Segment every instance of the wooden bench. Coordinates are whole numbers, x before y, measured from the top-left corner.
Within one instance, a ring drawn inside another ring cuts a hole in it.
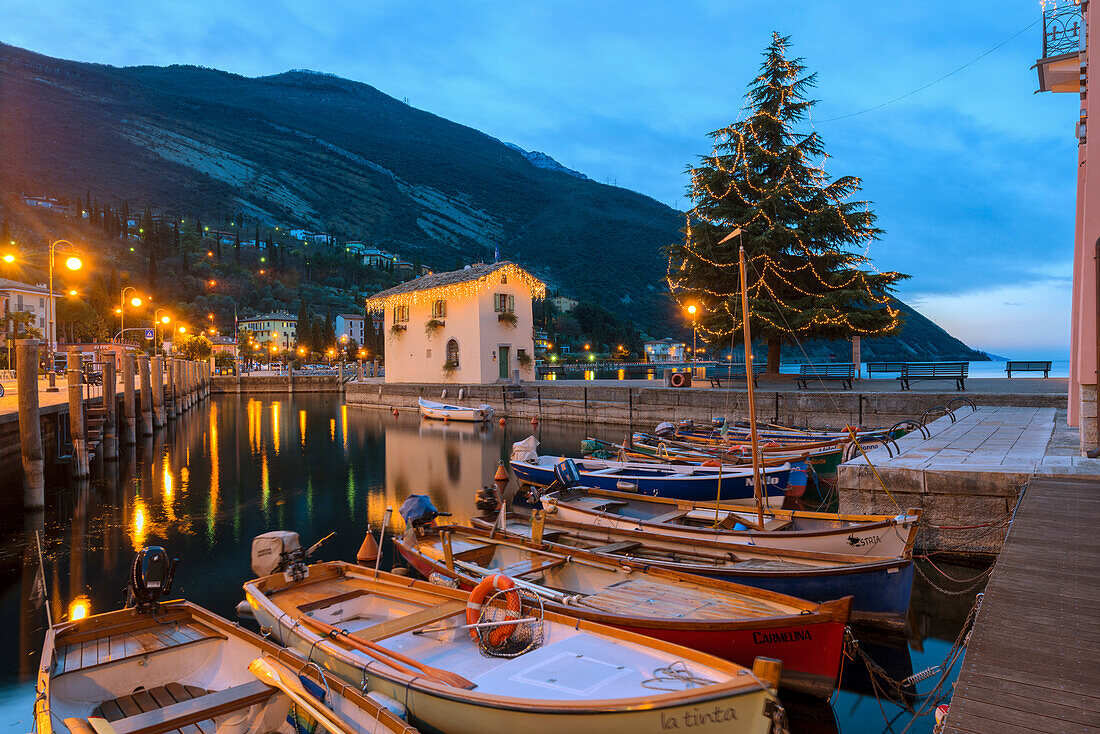
[[[856,377],[854,364],[801,364],[797,381],[798,389],[807,389],[809,380],[823,381],[828,380],[839,380],[845,389],[853,389],[852,381]]]
[[[926,363],[905,363],[903,371],[896,379],[900,381],[902,391],[909,390],[911,381],[938,380],[955,380],[957,390],[965,390],[965,382],[968,372],[968,362],[928,362]]]
[[[1019,372],[1035,372],[1042,371],[1044,379],[1048,377],[1052,362],[1050,361],[1008,361],[1006,365],[1007,378],[1011,378],[1014,371]]]
[[[618,554],[628,552],[641,546],[641,543],[636,541],[619,541],[611,543],[593,547],[586,549],[590,552],[602,554]]]
[[[521,561],[511,564],[499,569],[497,572],[506,576],[518,578],[540,574],[558,567],[565,565],[567,559],[563,558],[535,558]]]
[[[722,379],[728,382],[737,381],[747,381],[747,367],[743,365],[723,365],[706,367],[703,378],[710,382],[711,387],[722,387]],[[753,365],[753,386],[757,385],[758,376],[764,372],[766,367],[762,365]]]
[[[900,373],[904,370],[907,363],[903,362],[868,362],[867,367],[868,377],[875,373],[884,374],[895,374]]]

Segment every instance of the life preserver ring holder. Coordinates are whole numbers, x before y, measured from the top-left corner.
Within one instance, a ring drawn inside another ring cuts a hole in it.
[[[674,373],[671,377],[670,382],[671,386],[679,388],[685,386],[686,379],[683,373]]]

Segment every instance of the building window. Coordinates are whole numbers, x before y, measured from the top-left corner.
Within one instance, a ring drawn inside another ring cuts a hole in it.
[[[501,272],[501,284],[507,284],[507,277],[506,273]]]
[[[494,294],[494,310],[499,313],[506,312],[514,312],[514,296],[512,295],[502,293]]]
[[[439,319],[446,317],[446,300],[434,300],[432,307],[432,317]]]
[[[40,308],[44,308],[44,298],[40,298],[39,301],[39,306]]]
[[[409,305],[396,305],[394,308],[394,323],[401,323],[409,321]]]
[[[447,342],[446,349],[446,362],[453,365],[457,368],[459,364],[459,347],[457,341],[453,338]]]

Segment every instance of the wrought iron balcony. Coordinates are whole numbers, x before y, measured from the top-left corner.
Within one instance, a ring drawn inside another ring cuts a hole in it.
[[[1080,37],[1083,22],[1079,0],[1050,0],[1044,4],[1043,17],[1044,36],[1042,58],[1047,59],[1079,51]]]

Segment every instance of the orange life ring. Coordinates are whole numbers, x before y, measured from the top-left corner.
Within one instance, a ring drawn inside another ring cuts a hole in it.
[[[672,387],[683,387],[685,383],[685,378],[683,373],[674,373],[671,377],[670,383]]]
[[[521,608],[520,596],[515,590],[517,584],[509,577],[502,574],[494,574],[481,580],[470,595],[466,609],[466,624],[477,624],[480,618],[483,603],[488,596],[497,591],[506,591],[505,598],[508,611],[514,613],[518,619]],[[491,645],[501,644],[511,636],[516,628],[516,623],[489,628],[485,635],[486,641]],[[470,636],[475,643],[479,642],[478,628],[470,628]]]

